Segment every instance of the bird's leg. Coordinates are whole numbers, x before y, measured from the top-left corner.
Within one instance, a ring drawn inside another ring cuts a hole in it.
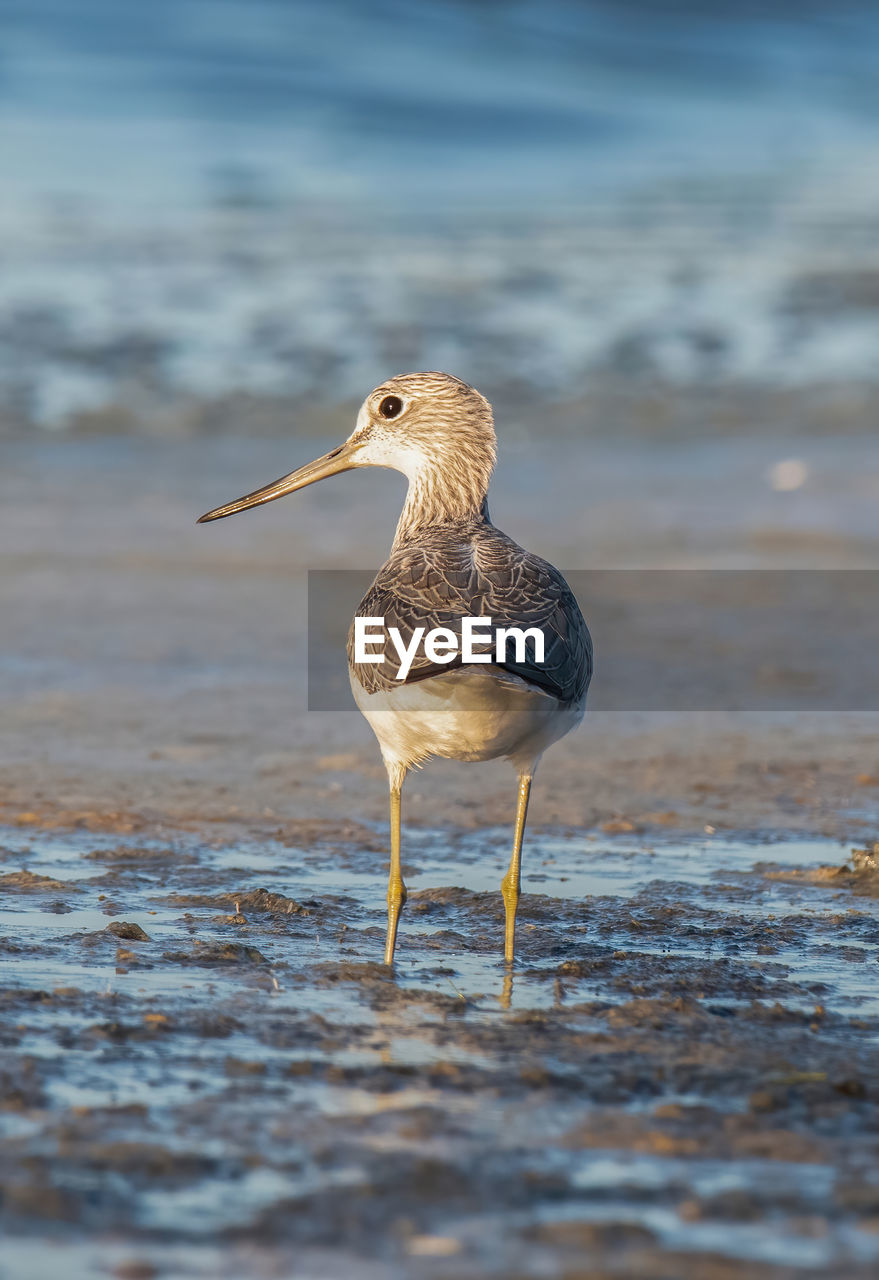
[[[385,955],[385,964],[393,965],[396,936],[401,909],[407,898],[407,892],[402,878],[400,852],[401,798],[402,779],[398,780],[392,777],[390,792],[390,819],[391,839],[390,870],[387,896],[388,908],[388,922]]]
[[[520,776],[513,851],[509,867],[501,885],[505,908],[506,917],[504,959],[509,965],[513,960],[515,924],[520,892],[521,850],[526,821],[532,778],[531,774]]]

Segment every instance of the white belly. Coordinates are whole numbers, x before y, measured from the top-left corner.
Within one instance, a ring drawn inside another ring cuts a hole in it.
[[[577,725],[583,716],[584,704],[566,705],[510,673],[497,668],[462,667],[390,690],[367,694],[352,674],[351,685],[356,703],[375,733],[387,764],[408,768],[432,756],[468,761],[481,761],[509,757],[521,772],[531,772],[543,751]]]

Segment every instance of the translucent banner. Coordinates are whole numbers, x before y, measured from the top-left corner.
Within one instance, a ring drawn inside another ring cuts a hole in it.
[[[563,572],[580,605],[594,641],[594,674],[588,697],[589,709],[605,711],[879,711],[879,570],[584,570]],[[308,707],[313,710],[351,709],[352,705],[345,643],[351,621],[375,574],[372,570],[321,570],[308,573]]]

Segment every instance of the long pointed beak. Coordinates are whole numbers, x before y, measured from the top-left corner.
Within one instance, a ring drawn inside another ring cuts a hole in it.
[[[357,451],[356,447],[347,442],[338,448],[278,480],[223,506],[216,508],[201,516],[197,523],[209,522],[227,517],[249,508],[270,502],[325,478],[352,469],[357,465],[354,459]]]

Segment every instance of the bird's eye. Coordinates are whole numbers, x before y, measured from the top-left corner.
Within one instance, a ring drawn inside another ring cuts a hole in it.
[[[386,419],[392,419],[398,416],[402,410],[403,406],[402,400],[398,397],[393,395],[388,395],[382,399],[378,407],[378,411],[381,416]]]

